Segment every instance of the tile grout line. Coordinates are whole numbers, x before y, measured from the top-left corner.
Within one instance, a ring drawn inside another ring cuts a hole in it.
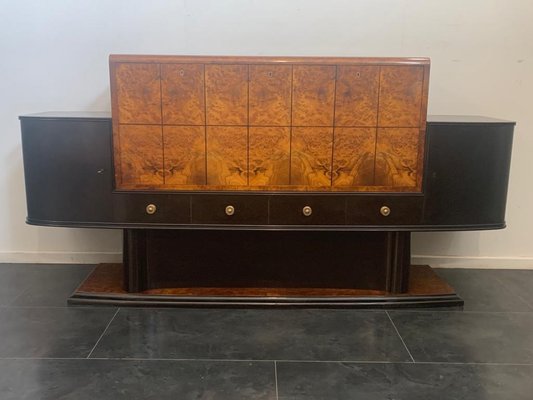
[[[411,353],[406,345],[406,344],[398,330],[390,315],[388,311],[386,310],[385,312],[387,315],[395,330],[409,355],[412,361],[412,363],[416,363]]]
[[[103,337],[107,331],[109,327],[114,320],[116,316],[120,310],[120,308],[118,308],[113,316],[109,322],[95,344],[86,358],[87,359],[89,359],[92,354]]]
[[[278,387],[277,367],[277,362],[278,361],[274,360],[274,368],[275,384],[275,388],[276,400],[279,400]]]

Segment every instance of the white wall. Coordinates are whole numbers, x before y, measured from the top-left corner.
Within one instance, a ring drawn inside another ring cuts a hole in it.
[[[526,0],[450,0],[446,1],[428,0],[256,0],[180,0],[80,0],[14,1],[0,0],[0,191],[0,261],[49,261],[96,262],[118,258],[121,243],[120,232],[112,231],[45,228],[25,225],[25,201],[18,115],[49,110],[110,110],[107,57],[111,53],[152,54],[275,55],[376,56],[430,56],[432,61],[429,108],[431,114],[475,114],[517,120],[507,216],[508,228],[501,231],[483,232],[414,234],[413,254],[433,257],[432,263],[452,266],[533,267],[533,248],[529,234],[533,217],[530,155],[533,145],[533,62],[533,2]]]

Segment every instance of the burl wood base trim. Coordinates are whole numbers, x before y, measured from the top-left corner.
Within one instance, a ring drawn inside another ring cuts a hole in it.
[[[322,288],[218,288],[198,287],[153,289],[135,293],[128,293],[123,288],[123,264],[99,264],[68,300],[69,305],[92,305],[142,307],[285,307],[358,308],[376,309],[385,308],[455,307],[462,307],[464,302],[447,283],[428,266],[410,266],[409,291],[403,294],[392,294],[385,291],[352,289]]]

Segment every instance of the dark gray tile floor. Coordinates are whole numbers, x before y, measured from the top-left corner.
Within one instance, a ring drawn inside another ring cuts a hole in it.
[[[439,270],[466,301],[465,310],[402,310],[378,311],[337,310],[155,309],[66,307],[66,298],[91,270],[93,266],[68,265],[24,265],[0,264],[0,399],[341,399],[465,399],[474,400],[531,399],[533,390],[533,271],[501,270]]]

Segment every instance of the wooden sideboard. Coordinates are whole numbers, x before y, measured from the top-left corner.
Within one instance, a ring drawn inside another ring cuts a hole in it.
[[[123,265],[100,265],[70,299],[71,304],[267,306],[380,307],[461,306],[458,295],[428,267],[410,265],[410,233],[416,231],[504,229],[514,122],[482,117],[437,116],[426,118],[428,59],[229,58],[211,57],[111,56],[112,119],[108,113],[45,113],[20,116],[29,225],[123,229]],[[368,143],[361,139],[368,132]]]

